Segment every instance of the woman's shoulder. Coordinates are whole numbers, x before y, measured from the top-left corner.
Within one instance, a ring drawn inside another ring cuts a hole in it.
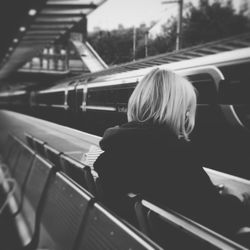
[[[187,141],[182,138],[178,138],[178,137],[169,127],[155,124],[151,122],[142,122],[144,123],[136,122],[130,122],[122,125],[113,127],[106,130],[100,143],[101,148],[105,151],[111,149],[119,149],[120,147],[124,148],[136,147],[138,150],[139,146],[140,148],[149,147],[153,149],[151,150],[157,149],[172,148],[174,151],[176,147],[179,150],[191,150],[193,147],[192,143]]]

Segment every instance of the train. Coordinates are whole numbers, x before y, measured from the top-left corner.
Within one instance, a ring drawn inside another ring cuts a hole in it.
[[[109,127],[121,124],[127,121],[126,113],[128,100],[135,87],[142,77],[154,67],[164,68],[178,72],[188,78],[193,84],[197,90],[198,102],[196,125],[192,138],[195,142],[203,147],[204,154],[208,167],[234,175],[250,179],[250,171],[249,167],[250,159],[248,151],[250,144],[250,87],[249,83],[250,77],[250,47],[245,47],[197,57],[182,57],[177,60],[170,62],[162,57],[159,63],[159,57],[150,58],[142,63],[132,64],[116,67],[99,72],[85,74],[63,80],[46,89],[34,90],[23,89],[14,91],[0,92],[0,108],[12,110],[47,120],[99,136]]]
[[[117,115],[126,113],[126,108],[129,97],[138,82],[152,67],[147,68],[114,73],[110,74],[108,70],[103,72],[103,74],[97,73],[88,74],[81,76],[67,79],[46,89],[38,90],[23,90],[0,92],[0,106],[16,110],[26,112],[32,112],[36,116],[51,120],[56,119],[60,123],[66,123],[71,126],[75,126],[73,117],[87,116],[94,112],[97,115],[112,113]],[[206,104],[214,102],[222,106],[230,105],[229,110],[225,111],[226,117],[230,118],[231,112],[231,121],[236,125],[249,127],[248,116],[241,104],[248,104],[248,95],[249,91],[247,81],[250,77],[249,68],[250,62],[249,53],[249,48],[242,49],[182,61],[168,64],[159,65],[158,67],[170,69],[187,75],[194,84],[199,94],[198,100],[199,104]],[[192,72],[196,69],[210,67],[216,67],[218,71],[222,75],[217,87],[217,93],[213,92],[213,87],[208,83],[209,79],[203,74]],[[89,131],[100,135],[103,131],[103,127],[100,131]],[[86,129],[92,129],[85,125]],[[114,123],[120,122],[115,119]],[[83,122],[87,125],[87,120]],[[68,120],[64,118],[68,116]],[[125,119],[119,118],[123,121]]]

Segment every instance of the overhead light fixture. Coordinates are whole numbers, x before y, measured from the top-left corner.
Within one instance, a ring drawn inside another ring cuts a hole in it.
[[[9,51],[12,51],[13,49],[13,47],[9,47]]]
[[[28,13],[30,17],[31,16],[35,16],[37,12],[35,9],[30,9]]]
[[[65,49],[61,49],[60,52],[61,55],[66,55],[66,50]]]
[[[12,40],[14,41],[12,42],[17,43],[18,41],[18,39],[16,38]]]
[[[26,28],[23,26],[18,29],[22,32],[26,31]]]

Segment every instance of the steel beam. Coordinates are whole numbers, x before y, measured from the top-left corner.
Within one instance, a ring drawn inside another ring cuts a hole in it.
[[[34,24],[36,25],[31,25],[29,29],[29,31],[44,31],[48,30],[46,31],[62,30],[67,30],[67,29],[72,27],[72,24],[67,24],[69,25],[63,24],[56,24],[52,25],[42,24]]]
[[[52,23],[58,23],[56,24],[69,23],[78,22],[82,19],[81,18],[73,17],[64,17],[60,18],[52,17],[47,18],[45,17],[37,17],[35,21],[35,24],[40,23],[47,23],[45,24]]]
[[[94,9],[98,7],[96,4],[81,4],[77,3],[73,4],[75,3],[69,1],[67,5],[67,2],[57,1],[58,2],[54,2],[52,3],[48,2],[46,5],[46,8],[52,9],[56,9],[60,8],[61,10],[74,9]]]
[[[39,35],[37,36],[46,35],[53,35],[57,34],[59,35],[65,33],[61,31],[65,31],[63,30],[57,29],[57,33],[55,30],[30,30],[25,33],[25,37],[28,36]]]
[[[81,18],[85,15],[81,13],[80,12],[75,14],[76,13],[70,13],[64,14],[66,13],[53,12],[55,13],[51,12],[53,13],[40,13],[39,15],[39,19],[40,17],[43,18],[54,18],[52,19],[57,18]]]

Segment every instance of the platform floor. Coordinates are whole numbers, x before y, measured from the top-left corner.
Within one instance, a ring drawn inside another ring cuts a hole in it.
[[[26,142],[24,131],[29,134],[34,135],[41,140],[42,140],[58,150],[59,151],[69,155],[75,159],[80,160],[83,154],[89,151],[89,144],[93,145],[98,146],[99,144],[100,137],[87,134],[83,132],[53,123],[36,118],[17,113],[12,111],[0,110],[0,143],[7,140],[4,139],[8,136],[8,132],[15,135],[22,140]]]

